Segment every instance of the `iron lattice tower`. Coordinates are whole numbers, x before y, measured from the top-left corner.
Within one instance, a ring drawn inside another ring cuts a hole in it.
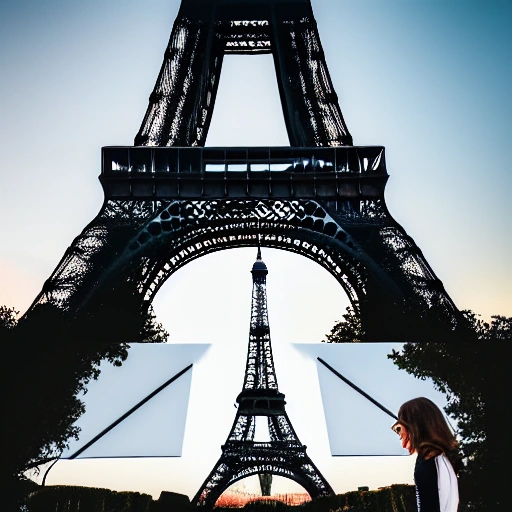
[[[263,492],[269,493],[270,489],[269,480],[265,476],[274,474],[290,478],[303,486],[312,498],[335,493],[306,453],[306,446],[302,445],[289,419],[285,409],[285,395],[279,391],[273,359],[268,316],[266,286],[267,267],[261,258],[261,252],[259,247],[257,258],[251,270],[253,282],[251,314],[247,360],[243,388],[237,398],[238,408],[232,428],[224,445],[219,460],[191,502],[196,505],[212,508],[219,497],[231,484],[243,478],[256,474],[260,475]],[[257,416],[267,417],[269,442],[259,442],[254,440]]]
[[[190,261],[217,250],[256,245],[261,233],[261,245],[294,252],[310,258],[328,270],[344,289],[361,321],[366,341],[411,341],[451,339],[458,335],[460,313],[414,241],[389,213],[383,194],[388,177],[383,146],[353,146],[328,71],[310,0],[182,0],[160,71],[134,146],[102,147],[102,168],[100,180],[106,197],[100,212],[73,242],[23,318],[33,317],[40,306],[50,305],[72,322],[81,318],[84,332],[93,340],[101,336],[101,318],[123,326],[127,319],[148,308],[159,289],[172,274]],[[285,122],[290,142],[290,147],[203,147],[210,123],[224,54],[253,54],[270,53],[273,57]]]

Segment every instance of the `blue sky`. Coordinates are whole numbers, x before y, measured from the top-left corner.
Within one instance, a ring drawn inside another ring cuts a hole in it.
[[[311,0],[331,77],[347,124],[357,145],[385,145],[389,179],[385,196],[390,213],[412,236],[459,309],[471,309],[487,318],[493,314],[512,316],[512,243],[510,235],[512,178],[509,159],[512,79],[512,3],[504,0]],[[21,0],[0,3],[0,140],[2,160],[0,175],[0,209],[4,220],[0,250],[0,303],[25,311],[76,236],[97,214],[104,199],[99,181],[101,146],[131,145],[142,121],[179,5],[177,0],[116,1],[92,0],[82,2]],[[156,312],[169,331],[173,342],[212,343],[212,347],[223,338],[240,341],[242,353],[246,347],[251,286],[249,270],[254,258],[250,249],[212,255],[190,263],[169,280],[155,299]],[[231,56],[225,59],[207,145],[288,145],[270,56],[252,57]],[[324,270],[299,256],[268,251],[264,257],[269,266],[269,303],[273,343],[318,343],[349,304],[340,288]],[[225,388],[230,401],[239,389]]]
[[[511,104],[508,93],[511,89],[511,3],[506,1],[398,0],[317,1],[312,3],[331,76],[355,145],[385,145],[390,177],[385,194],[390,212],[415,240],[459,308],[470,308],[488,318],[491,314],[512,314],[511,273],[508,268],[512,250],[508,229],[512,217],[509,196],[511,178],[507,153]],[[26,0],[1,3],[0,61],[2,72],[0,110],[2,151],[1,206],[6,222],[1,252],[2,302],[25,311],[72,240],[98,212],[103,198],[98,179],[101,147],[107,145],[131,145],[140,126],[180,2],[168,0],[134,1],[39,2]],[[287,144],[270,57],[232,57],[225,61],[214,118],[207,145]]]

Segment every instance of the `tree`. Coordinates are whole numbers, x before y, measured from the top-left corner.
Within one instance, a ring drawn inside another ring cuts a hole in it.
[[[0,334],[15,327],[17,323],[17,317],[19,312],[12,307],[8,307],[4,305],[0,305]]]
[[[142,342],[147,343],[164,343],[169,339],[169,334],[160,322],[158,322],[152,306],[151,304],[148,309],[144,314],[144,319],[143,328],[141,334]]]
[[[347,306],[346,313],[342,314],[343,320],[337,322],[332,328],[330,333],[325,335],[326,339],[324,342],[331,343],[358,342],[362,342],[364,335],[360,319],[352,307],[353,306]]]
[[[474,512],[496,510],[509,505],[508,498],[504,494],[507,487],[501,468],[508,466],[508,456],[509,440],[507,430],[510,420],[510,407],[507,393],[509,388],[507,373],[508,355],[512,339],[512,317],[494,315],[490,323],[484,321],[472,310],[461,311],[461,323],[457,340],[429,342],[425,341],[404,343],[401,351],[394,350],[388,356],[400,368],[420,379],[431,378],[436,389],[447,395],[445,412],[457,421],[457,432],[467,464],[460,478],[461,496]],[[336,323],[325,339],[329,343],[357,342],[362,340],[363,335],[360,323],[352,308],[348,307],[343,321]]]
[[[474,511],[497,510],[505,505],[505,497],[500,494],[500,489],[507,489],[501,469],[508,464],[508,435],[504,435],[509,424],[509,402],[506,395],[508,388],[506,376],[507,355],[512,339],[512,318],[495,315],[490,323],[484,321],[472,311],[462,311],[468,336],[455,342],[427,342],[405,343],[400,352],[394,350],[388,357],[400,368],[421,379],[431,378],[436,389],[446,394],[447,400],[445,412],[457,421],[457,433],[461,440],[461,448],[468,463],[460,478],[461,498],[472,505]]]
[[[100,363],[105,360],[116,366],[121,366],[128,356],[129,344],[125,339],[154,343],[166,342],[168,334],[158,321],[151,306],[137,318],[128,318],[123,322],[121,315],[104,328],[107,334],[98,340],[93,339],[84,319],[75,318],[70,322],[68,314],[49,304],[43,304],[36,307],[29,316],[17,322],[15,309],[4,306],[0,307],[0,331],[4,347],[10,347],[3,359],[3,416],[8,419],[4,425],[5,442],[2,451],[3,480],[12,491],[12,500],[10,504],[2,503],[9,510],[18,510],[19,497],[16,493],[27,471],[37,470],[38,466],[59,456],[72,438],[78,438],[79,430],[74,424],[85,411],[84,404],[78,397],[82,392],[86,392],[88,383],[100,376]],[[122,329],[114,329],[118,322],[122,322]],[[141,331],[133,333],[134,327]]]

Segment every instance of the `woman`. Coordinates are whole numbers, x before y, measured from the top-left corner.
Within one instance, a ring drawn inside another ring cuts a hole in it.
[[[459,502],[457,474],[461,464],[461,460],[458,451],[458,444],[440,409],[430,400],[423,397],[419,397],[406,402],[400,407],[398,414],[398,420],[391,428],[400,436],[402,447],[408,450],[410,454],[416,453],[417,457],[414,472],[414,477],[418,507],[418,512],[457,512]]]

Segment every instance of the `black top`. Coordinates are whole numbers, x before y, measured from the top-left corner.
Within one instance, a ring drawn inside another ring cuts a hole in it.
[[[418,508],[418,512],[440,512],[440,507],[438,485],[438,478],[435,457],[426,460],[418,454],[416,461],[414,473],[414,479],[416,487],[416,493]]]

